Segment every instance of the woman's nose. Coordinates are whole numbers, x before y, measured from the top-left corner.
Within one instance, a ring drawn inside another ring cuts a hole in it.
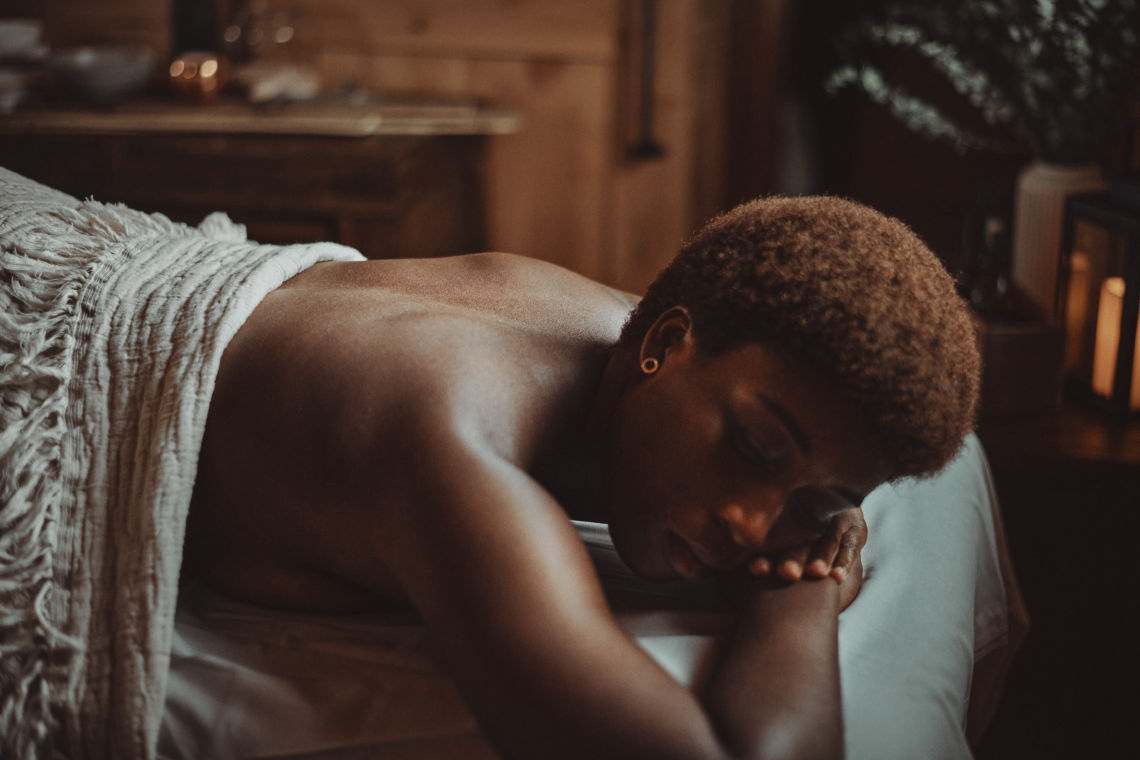
[[[748,550],[756,550],[762,545],[770,532],[779,510],[768,510],[757,508],[747,508],[737,501],[733,501],[716,510],[717,516],[727,529],[734,544]]]

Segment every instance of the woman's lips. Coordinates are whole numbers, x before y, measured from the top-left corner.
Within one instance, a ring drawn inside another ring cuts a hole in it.
[[[687,542],[671,530],[668,534],[666,555],[670,566],[681,576],[688,579],[693,579],[710,576],[714,571],[701,561]]]

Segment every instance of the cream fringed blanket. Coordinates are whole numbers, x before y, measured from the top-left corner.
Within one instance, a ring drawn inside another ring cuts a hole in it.
[[[221,352],[261,298],[287,279],[321,260],[359,260],[358,252],[331,244],[268,246],[245,241],[244,228],[215,213],[196,229],[122,207],[79,201],[0,168],[0,758],[152,758],[163,707],[185,522],[208,405]]]

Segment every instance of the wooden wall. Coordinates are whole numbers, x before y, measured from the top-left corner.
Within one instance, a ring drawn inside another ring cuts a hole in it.
[[[488,216],[487,233],[493,247],[540,257],[594,274],[601,273],[607,175],[605,140],[612,129],[612,83],[609,74],[618,54],[607,22],[615,4],[607,0],[577,3],[525,3],[511,14],[495,13],[499,3],[420,3],[404,5],[335,0],[312,3],[305,20],[316,25],[305,41],[309,56],[329,85],[351,84],[390,94],[471,97],[520,109],[523,121],[520,133],[492,140],[488,155],[485,194]]]
[[[641,290],[703,215],[717,209],[723,158],[725,45],[729,1],[667,0],[658,3],[653,133],[665,149],[664,157],[641,160],[626,153],[637,136],[641,3],[628,0],[472,0],[420,0],[408,3],[360,2],[356,0],[271,0],[271,4],[294,8],[299,15],[296,52],[316,65],[329,86],[354,84],[384,93],[478,98],[519,109],[523,128],[515,135],[494,138],[489,150],[485,191],[488,235],[493,247],[543,258],[628,289]]]
[[[645,2],[636,0],[264,0],[268,9],[292,14],[296,38],[275,53],[313,64],[329,88],[353,85],[384,94],[476,99],[517,109],[523,121],[519,133],[490,139],[483,190],[488,241],[495,248],[541,257],[628,290],[639,291],[674,254],[684,237],[711,215],[743,197],[764,192],[771,133],[767,126],[773,100],[780,20],[786,0],[656,0],[652,136],[664,148],[661,157],[637,156],[629,151],[640,135],[641,47]],[[149,41],[162,53],[171,47],[169,16],[176,0],[42,0],[49,41],[58,45],[96,40]],[[213,5],[221,26],[239,5],[238,0],[198,0]]]
[[[169,55],[171,41],[170,26],[171,0],[41,0],[42,16],[45,22],[45,41],[54,48],[93,43],[126,43],[150,45],[161,61]]]

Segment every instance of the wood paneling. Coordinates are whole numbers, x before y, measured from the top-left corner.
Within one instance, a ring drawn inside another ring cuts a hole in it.
[[[641,292],[660,268],[669,262],[686,236],[708,216],[721,209],[725,94],[722,81],[728,50],[720,43],[728,21],[728,3],[693,0],[674,0],[658,3],[656,23],[656,60],[654,82],[653,135],[664,151],[660,158],[640,157],[629,150],[637,136],[638,68],[634,62],[626,66],[625,89],[630,94],[622,98],[624,139],[617,156],[612,227],[612,249],[603,278],[632,292]],[[630,18],[632,39],[640,36],[636,14]]]
[[[165,61],[169,54],[171,43],[170,0],[114,0],[110,2],[93,2],[89,0],[42,0],[45,41],[55,49],[76,45],[95,43],[126,43],[146,45],[155,50],[157,61]]]
[[[475,97],[520,109],[521,124],[516,134],[490,138],[485,166],[484,188],[489,246],[499,249],[539,257],[596,277],[601,276],[602,235],[609,178],[609,147],[613,126],[610,73],[606,67],[591,64],[451,58],[420,58],[329,52],[317,59],[323,75],[332,81],[353,80],[366,87],[388,93]]]
[[[384,93],[475,98],[519,109],[522,122],[517,134],[490,140],[483,185],[488,243],[493,248],[536,256],[600,279],[606,276],[611,185],[616,102],[614,67],[618,47],[617,0],[566,3],[543,0],[462,3],[443,1],[372,4],[339,0],[311,6],[305,15],[319,20],[319,41],[313,57],[328,84],[353,84]]]
[[[725,140],[731,155],[725,166],[724,199],[726,205],[733,205],[771,191],[776,183],[776,158],[773,150],[777,144],[778,122],[785,104],[780,101],[787,96],[787,81],[793,77],[793,64],[789,64],[788,44],[790,17],[795,16],[796,6],[789,8],[788,0],[732,0],[731,26],[725,38],[730,48],[730,62],[723,85],[729,94]],[[825,29],[817,33],[824,40],[830,32]]]
[[[522,121],[517,134],[490,140],[484,187],[489,241],[495,248],[541,257],[628,290],[640,291],[673,254],[692,227],[723,206],[725,82],[728,48],[723,42],[730,29],[730,0],[672,0],[657,3],[652,130],[666,151],[660,158],[638,158],[628,154],[640,127],[637,110],[640,99],[640,3],[624,1],[569,3],[540,0],[521,2],[366,4],[341,0],[320,5],[321,42],[312,57],[329,85],[353,84],[388,93],[474,97],[518,109]]]
[[[611,63],[618,55],[614,21],[621,0],[449,0],[411,0],[404,2],[362,2],[358,0],[270,0],[269,6],[292,10],[298,17],[299,41],[328,50],[352,50],[378,55],[485,58],[504,60],[534,59],[602,63]]]
[[[657,0],[651,131],[664,148],[664,155],[652,158],[631,156],[628,150],[641,128],[637,109],[641,100],[640,15],[645,6],[640,0],[423,0],[372,2],[368,0],[265,0],[269,12],[288,12],[296,37],[273,53],[314,65],[329,90],[349,84],[383,94],[440,96],[476,99],[517,109],[522,122],[517,134],[489,139],[481,191],[486,210],[484,229],[491,247],[543,258],[628,290],[640,291],[696,225],[725,206],[726,111],[754,98],[755,92],[731,97],[727,85],[730,56],[734,67],[767,64],[766,48],[747,49],[728,45],[740,18],[763,19],[750,0]],[[83,29],[107,29],[119,20],[123,28],[149,28],[168,17],[171,0],[114,0],[93,4],[70,0],[46,0],[59,36],[75,35]],[[239,3],[234,0],[215,0],[220,21],[228,20]]]

